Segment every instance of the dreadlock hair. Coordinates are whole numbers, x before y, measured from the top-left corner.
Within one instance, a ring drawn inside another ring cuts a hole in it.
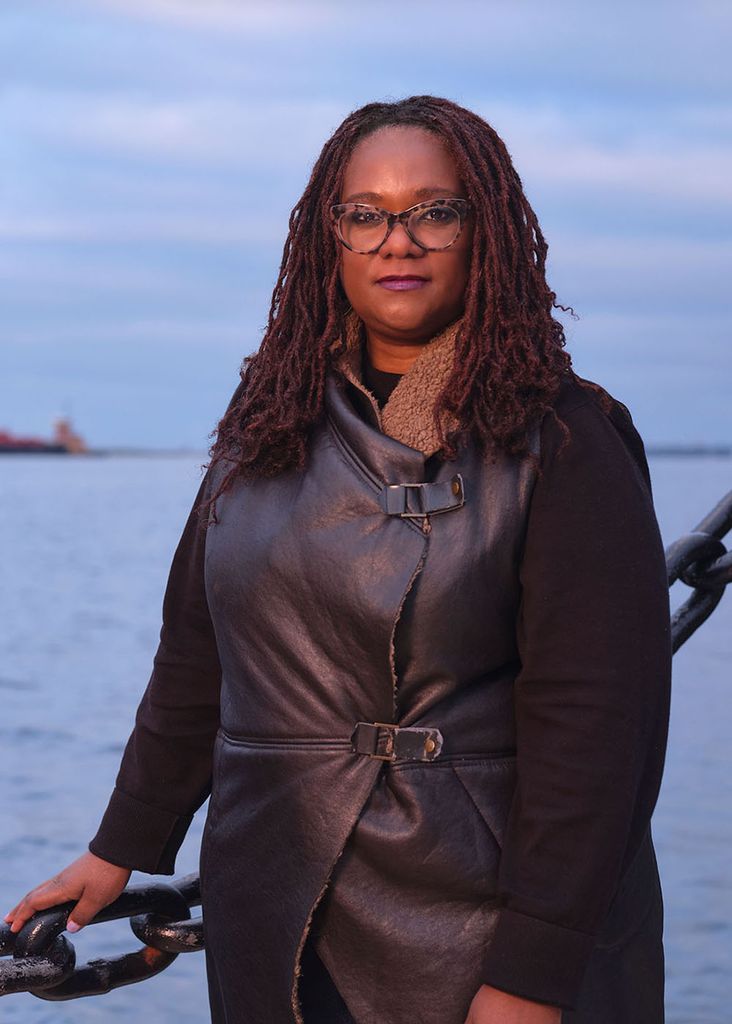
[[[547,245],[504,142],[487,122],[471,111],[447,99],[422,94],[393,102],[372,102],[352,112],[326,142],[312,170],[307,187],[291,213],[278,279],[273,291],[267,325],[258,351],[242,360],[238,387],[212,436],[208,467],[225,458],[232,464],[207,504],[211,505],[236,477],[272,476],[305,465],[310,433],[323,416],[326,372],[344,348],[344,318],[349,306],[339,278],[339,244],[330,224],[329,207],[339,201],[346,164],[359,141],[380,129],[396,126],[414,126],[439,135],[452,154],[474,212],[471,264],[453,371],[434,408],[445,459],[455,459],[459,439],[470,435],[482,451],[490,455],[497,449],[538,461],[528,450],[528,430],[546,411],[555,414],[550,405],[566,375],[598,394],[607,413],[611,400],[603,388],[574,374],[562,326],[552,315],[552,307],[575,313],[557,302],[545,279]],[[453,413],[462,427],[445,435],[441,427],[443,413]],[[570,432],[559,419],[565,440]]]

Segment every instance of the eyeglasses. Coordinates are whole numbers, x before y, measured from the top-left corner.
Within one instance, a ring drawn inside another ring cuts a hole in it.
[[[359,203],[346,203],[333,205],[330,210],[331,218],[336,234],[343,245],[351,251],[362,254],[375,253],[388,238],[397,222],[401,223],[410,239],[421,248],[428,251],[438,251],[448,248],[457,240],[471,207],[469,200],[459,198],[445,198],[423,202],[399,213],[393,213],[371,205]]]

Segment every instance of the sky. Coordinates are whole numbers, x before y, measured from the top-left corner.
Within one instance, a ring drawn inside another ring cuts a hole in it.
[[[68,415],[91,446],[206,447],[238,381],[241,359],[260,345],[289,219],[324,142],[346,115],[363,103],[425,93],[443,95],[476,111],[502,135],[549,245],[548,280],[561,304],[575,308],[577,321],[558,310],[576,372],[600,383],[627,405],[646,444],[732,443],[732,88],[732,5],[720,2],[466,2],[251,2],[232,0],[5,0],[0,7],[0,429],[49,436],[55,416]]]

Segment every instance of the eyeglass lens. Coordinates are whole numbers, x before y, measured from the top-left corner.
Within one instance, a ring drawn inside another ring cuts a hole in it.
[[[460,216],[454,208],[446,205],[436,205],[421,208],[412,212],[407,221],[407,231],[419,245],[429,249],[437,249],[449,246],[458,236],[461,225]],[[367,252],[377,248],[386,237],[388,226],[387,216],[376,208],[362,207],[342,212],[339,222],[339,231],[346,244],[356,251]]]

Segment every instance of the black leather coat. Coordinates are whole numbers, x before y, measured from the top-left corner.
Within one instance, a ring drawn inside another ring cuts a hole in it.
[[[463,1024],[471,1000],[482,982],[566,1009],[562,1020],[579,1024],[659,1024],[663,1019],[662,901],[649,825],[661,778],[668,722],[670,655],[668,591],[642,443],[620,402],[609,419],[578,384],[566,383],[555,406],[574,434],[568,453],[556,459],[558,431],[548,416],[532,437],[546,473],[506,455],[490,464],[468,446],[455,462],[444,462],[424,488],[424,455],[379,432],[351,385],[332,372],[327,380],[327,418],[313,436],[307,470],[237,484],[217,500],[218,523],[201,532],[192,513],[171,571],[160,650],[104,821],[90,847],[102,857],[147,870],[170,872],[191,815],[211,789],[200,862],[211,1008],[215,1024],[285,1024],[301,1020],[298,991],[299,960],[317,908],[316,947],[358,1024]],[[207,495],[221,465],[209,473],[198,495]]]

